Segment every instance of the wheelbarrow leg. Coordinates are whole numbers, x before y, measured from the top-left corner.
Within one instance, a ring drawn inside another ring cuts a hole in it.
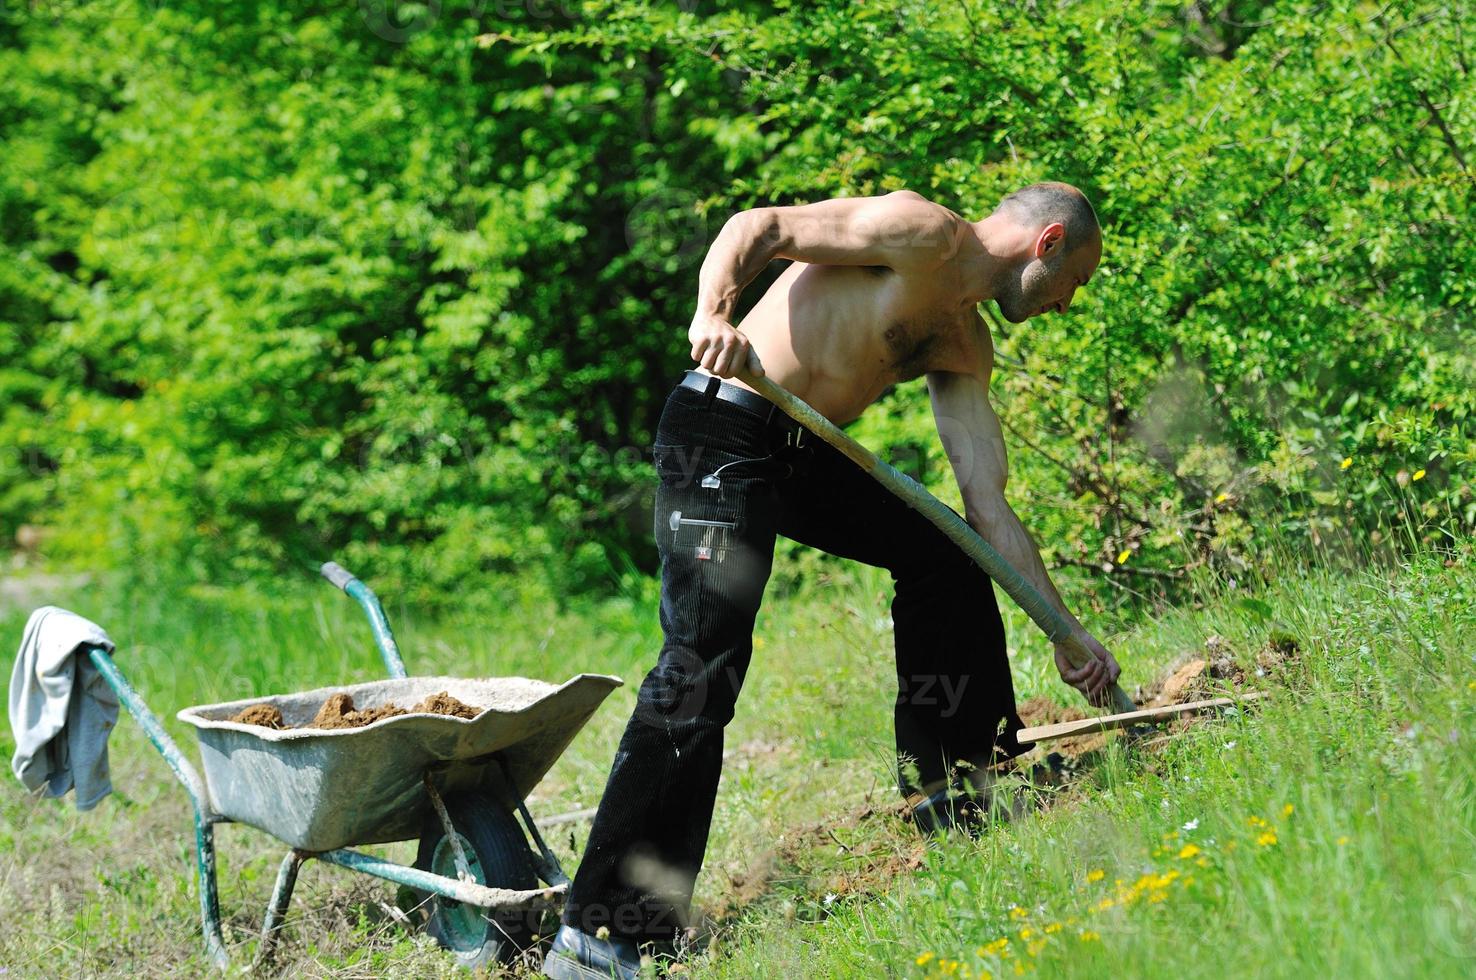
[[[223,970],[229,966],[229,957],[222,937],[216,876],[214,824],[222,819],[211,812],[206,786],[191,763],[186,758],[155,715],[124,677],[104,647],[89,647],[89,658],[119,698],[120,702],[134,717],[180,781],[190,798],[195,820],[201,920],[207,955],[217,967]]]
[[[284,923],[286,911],[291,900],[300,866],[308,855],[294,849],[288,852],[280,865],[272,897],[268,906],[262,928],[256,959],[258,965],[268,962],[274,953]]]
[[[229,958],[222,936],[217,884],[215,843],[213,823],[200,811],[201,807],[197,801],[196,810],[197,860],[200,887],[200,901],[203,933],[207,954],[217,968],[224,969],[228,966]]]

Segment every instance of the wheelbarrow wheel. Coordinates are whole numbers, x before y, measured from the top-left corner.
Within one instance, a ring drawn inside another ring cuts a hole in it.
[[[473,877],[483,885],[518,890],[536,888],[537,882],[526,838],[514,815],[488,795],[472,792],[449,797],[446,806]],[[487,910],[437,896],[428,897],[427,933],[453,954],[460,965],[469,969],[510,962],[531,944],[542,916],[538,913]],[[458,877],[454,849],[438,817],[432,812],[422,834],[415,866],[453,879]]]

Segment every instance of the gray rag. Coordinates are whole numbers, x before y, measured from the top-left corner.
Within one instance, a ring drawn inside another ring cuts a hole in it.
[[[36,609],[30,616],[14,666],[9,692],[10,721],[17,748],[11,765],[16,775],[32,793],[45,788],[47,796],[59,797],[75,787],[77,810],[91,810],[111,789],[106,741],[118,718],[119,699],[86,654],[87,645],[102,646],[111,653],[116,647],[101,626],[59,607],[47,606]]]

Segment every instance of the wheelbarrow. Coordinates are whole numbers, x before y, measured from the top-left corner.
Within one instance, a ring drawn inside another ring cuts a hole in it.
[[[445,677],[409,678],[382,607],[369,587],[331,561],[321,573],[362,605],[391,680],[186,708],[176,716],[198,729],[203,779],[102,647],[91,647],[87,654],[173,770],[192,800],[195,818],[201,923],[207,954],[222,969],[230,960],[221,933],[216,876],[214,825],[233,822],[254,826],[287,844],[261,930],[257,961],[269,960],[276,946],[301,865],[310,858],[409,887],[428,905],[427,931],[468,969],[509,960],[531,943],[545,913],[562,907],[569,881],[527,810],[525,798],[621,679],[584,673],[560,685],[516,677],[475,680]],[[358,728],[275,730],[228,720],[249,705],[266,704],[278,708],[287,727],[307,723],[330,693],[347,692],[361,710],[388,704],[409,706],[440,690],[481,710],[473,719],[420,713],[387,717]],[[415,865],[407,867],[354,849],[350,846],[418,839]]]

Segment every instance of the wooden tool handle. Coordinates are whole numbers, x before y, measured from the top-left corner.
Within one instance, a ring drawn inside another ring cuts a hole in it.
[[[1264,696],[1262,692],[1252,692],[1236,698],[1226,697],[1138,710],[1020,729],[1016,737],[1021,743],[1046,741],[1083,734],[1105,731],[1138,723],[1161,721],[1184,714],[1232,706]]]
[[[803,401],[767,377],[756,377],[741,367],[737,372],[739,379],[772,402],[788,415],[842,453],[910,506],[919,511],[969,555],[1031,618],[1055,642],[1060,644],[1073,666],[1081,667],[1093,656],[1076,638],[1065,618],[991,545],[981,537],[966,521],[917,482],[880,459]],[[1107,691],[1112,704],[1120,712],[1133,711],[1137,706],[1115,682]]]

